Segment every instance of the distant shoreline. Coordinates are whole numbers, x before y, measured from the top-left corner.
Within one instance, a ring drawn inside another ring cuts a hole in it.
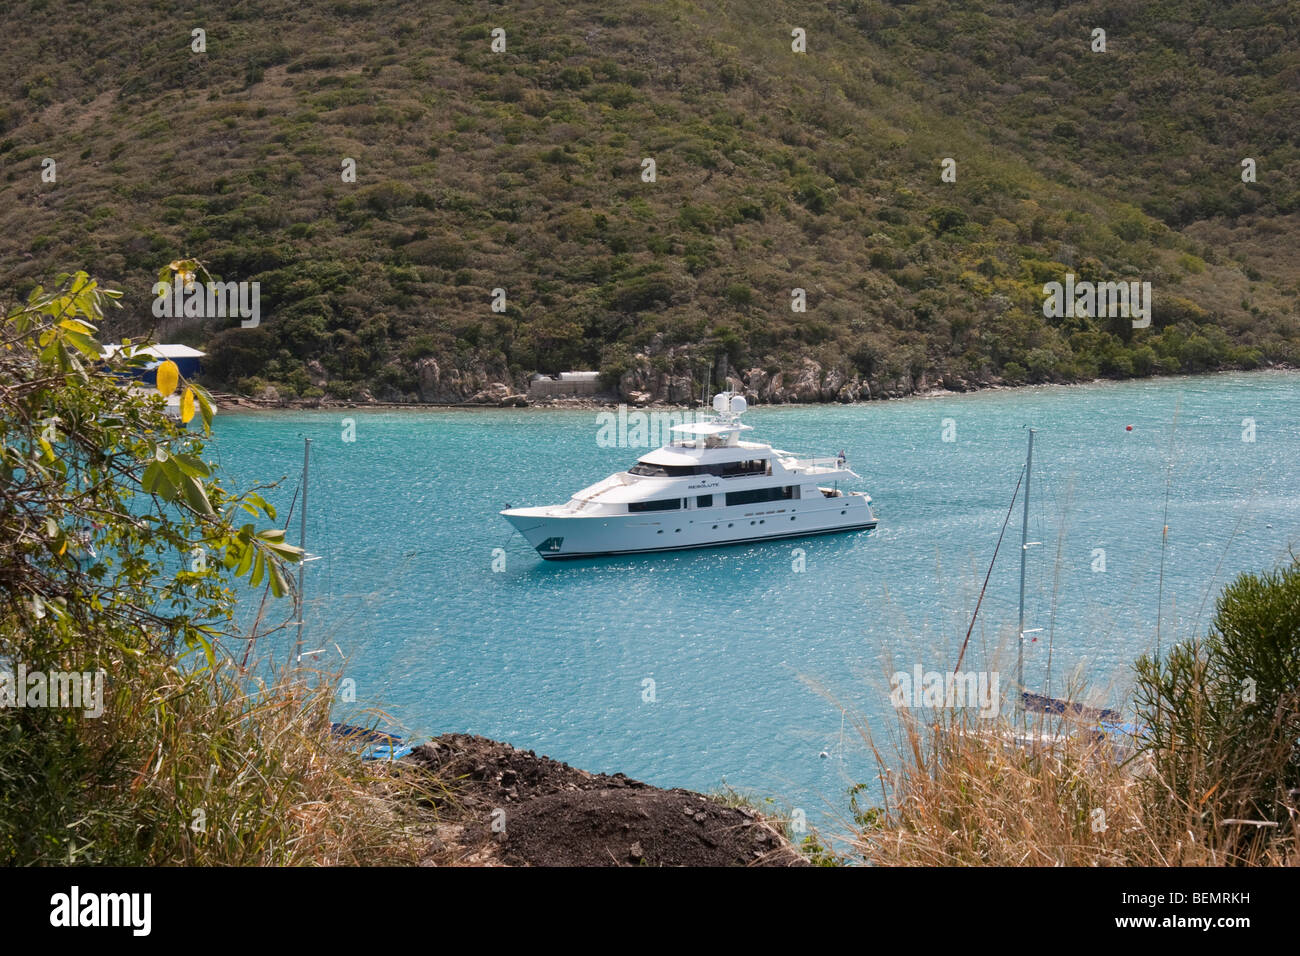
[[[361,401],[334,399],[317,399],[259,400],[214,391],[213,397],[218,408],[225,411],[280,412],[311,410],[410,410],[414,411],[453,410],[499,411],[508,408],[519,410],[575,411],[613,409],[621,405],[650,409],[687,409],[691,406],[659,401],[637,405],[612,398],[556,398],[520,405],[507,405],[480,403],[456,403]],[[1197,380],[1226,375],[1255,375],[1296,373],[1300,369],[1286,364],[1279,364],[1268,368],[1252,369],[1223,369],[1206,372],[1148,376],[1122,379],[1097,378],[1085,381],[1056,383],[992,384],[961,390],[934,388],[922,392],[847,402],[825,401],[762,403],[755,408],[779,408],[870,405],[913,399],[934,399],[997,391],[1013,391],[1048,388],[1071,388],[1139,382],[1161,382],[1179,379]]]

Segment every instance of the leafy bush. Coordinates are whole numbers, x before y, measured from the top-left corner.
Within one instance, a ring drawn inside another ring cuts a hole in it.
[[[330,744],[327,735],[334,685],[307,681],[304,674],[260,686],[236,666],[226,641],[242,644],[231,625],[235,587],[266,585],[274,597],[289,592],[284,564],[300,557],[279,528],[258,529],[255,522],[276,520],[275,509],[256,493],[229,490],[202,456],[214,408],[205,390],[181,380],[171,362],[158,367],[154,393],[128,387],[145,359],[120,352],[105,360],[94,336],[105,309],[119,296],[78,272],[48,292],[40,288],[5,316],[0,368],[0,662],[35,673],[87,674],[80,706],[32,706],[0,708],[0,864],[234,864],[364,862],[391,858],[384,842],[411,858],[398,826],[374,818],[374,785],[357,759]],[[180,418],[201,420],[202,436],[167,417],[160,397],[180,389]]]
[[[1240,819],[1276,824],[1284,835],[1294,826],[1295,791],[1300,788],[1300,591],[1299,563],[1270,572],[1242,575],[1225,588],[1217,602],[1214,620],[1207,636],[1175,646],[1164,658],[1142,657],[1137,664],[1138,682],[1135,694],[1139,716],[1151,729],[1144,748],[1153,756],[1166,798],[1174,801],[1169,826],[1176,830],[1190,819],[1208,821],[1231,857],[1246,857],[1279,834],[1266,827],[1225,823]]]

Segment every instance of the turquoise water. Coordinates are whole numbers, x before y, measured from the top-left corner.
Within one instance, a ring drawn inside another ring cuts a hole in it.
[[[244,484],[290,477],[266,497],[287,509],[301,470],[303,437],[313,438],[309,536],[307,646],[355,682],[357,706],[381,706],[418,736],[454,731],[484,734],[594,771],[619,772],[663,786],[711,790],[726,784],[827,822],[844,811],[850,782],[871,779],[872,762],[834,701],[885,730],[889,725],[888,675],[896,670],[952,668],[1024,459],[1027,424],[1036,428],[1031,523],[1026,625],[1043,628],[1026,650],[1026,685],[1043,689],[1050,636],[1053,690],[1075,673],[1089,680],[1099,702],[1122,703],[1133,658],[1155,646],[1163,511],[1168,508],[1161,644],[1204,630],[1219,586],[1239,571],[1273,567],[1300,543],[1300,373],[1261,373],[1084,386],[1005,390],[854,406],[759,408],[746,414],[752,438],[809,456],[846,451],[881,519],[876,532],[732,548],[557,563],[541,562],[496,512],[504,506],[549,503],[634,462],[641,449],[600,447],[596,411],[485,410],[222,413],[211,450],[232,480]],[[964,665],[1013,676],[1020,512],[1017,504]],[[355,419],[355,442],[344,442],[344,418]],[[1243,441],[1243,419],[1254,419],[1254,441]],[[492,570],[496,548],[504,549],[504,571]]]

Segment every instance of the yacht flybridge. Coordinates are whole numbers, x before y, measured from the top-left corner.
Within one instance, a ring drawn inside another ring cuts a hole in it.
[[[801,458],[768,445],[739,440],[741,432],[753,429],[738,420],[747,407],[744,397],[722,392],[712,401],[716,415],[709,421],[674,426],[670,443],[640,458],[635,465],[576,493],[566,504],[508,509],[500,512],[544,558],[550,560],[675,550],[872,529],[878,524],[865,492],[840,490],[839,483],[861,478],[847,467],[843,458]]]

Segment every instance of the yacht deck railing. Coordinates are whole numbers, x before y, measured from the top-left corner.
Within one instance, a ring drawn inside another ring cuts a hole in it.
[[[846,462],[836,457],[826,457],[824,458],[814,458],[787,460],[784,464],[790,470],[812,475],[844,470]]]

